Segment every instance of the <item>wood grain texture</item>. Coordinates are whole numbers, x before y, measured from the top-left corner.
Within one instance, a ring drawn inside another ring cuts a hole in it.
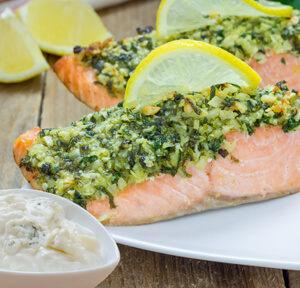
[[[156,14],[161,0],[140,0],[138,1],[131,1],[125,4],[98,11],[98,13],[108,29],[114,36],[116,40],[121,39],[125,37],[136,35],[136,28],[140,27],[143,28],[148,25],[155,26],[156,20]]]
[[[299,288],[300,286],[300,271],[285,271],[286,279],[286,286],[290,288]]]
[[[120,245],[121,263],[115,270],[98,288],[161,287],[181,287],[263,287],[286,287],[282,270],[234,265],[189,259],[160,254]],[[64,126],[81,118],[92,111],[72,96],[68,91],[59,81],[53,71],[49,70],[40,76],[20,84],[6,85],[0,83],[0,120],[3,125],[0,131],[0,189],[15,188],[21,187],[25,182],[13,160],[12,153],[12,143],[19,135],[39,124],[42,128]],[[160,0],[142,0],[134,1],[100,11],[99,14],[111,32],[119,39],[128,36],[134,35],[137,27],[144,27],[148,25],[155,25],[156,13]],[[300,287],[300,272],[286,271],[286,283],[293,288]],[[46,57],[52,66],[58,58],[53,56]]]
[[[41,116],[40,123],[41,128],[50,128],[62,126],[67,126],[76,121],[80,119],[85,115],[94,112],[74,97],[67,89],[58,79],[52,68],[47,72],[47,75],[44,90],[42,106],[42,112]],[[52,55],[48,55],[47,59],[51,67],[58,59],[58,57]]]
[[[12,147],[14,140],[21,134],[37,125],[38,121],[41,99],[43,83],[44,78],[47,72],[44,72],[44,74],[19,84],[0,84],[0,121],[1,125],[0,134],[0,189],[17,188],[21,187],[26,183],[19,169],[13,160]]]
[[[237,288],[257,287],[261,288],[268,287],[285,287],[281,270],[219,263],[189,259],[150,252],[121,245],[119,245],[121,256],[121,262],[114,272],[101,284],[96,288],[109,288],[116,287],[129,288],[133,287],[154,288],[163,287],[194,288],[220,288],[224,287]]]

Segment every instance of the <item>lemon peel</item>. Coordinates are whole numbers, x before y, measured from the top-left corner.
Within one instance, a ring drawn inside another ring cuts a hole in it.
[[[215,23],[216,19],[210,16],[220,15],[223,16],[252,16],[256,17],[260,16],[291,17],[293,9],[291,6],[283,5],[279,2],[263,1],[257,2],[253,0],[216,0],[212,1],[202,0],[162,0],[158,10],[157,17],[156,29],[158,37],[189,31],[197,28]]]
[[[0,60],[0,82],[7,83],[14,83],[24,81],[37,75],[49,68],[48,64],[44,58],[36,42],[27,29],[14,14],[11,9],[8,8],[4,10],[0,16],[0,33],[1,37],[0,54],[1,55]]]
[[[19,8],[17,12],[22,21],[28,28],[38,43],[41,49],[46,52],[58,55],[66,55],[73,54],[73,47],[78,45],[83,46],[87,46],[94,42],[103,41],[111,36],[102,22],[100,18],[90,5],[84,0],[32,0]]]
[[[170,42],[159,47],[152,51],[147,57],[142,60],[129,80],[126,88],[124,106],[126,108],[135,108],[139,109],[148,105],[154,105],[161,101],[165,95],[172,91],[185,92],[200,91],[213,85],[222,84],[226,82],[251,88],[257,88],[261,80],[260,76],[248,65],[228,52],[222,49],[204,42],[191,40],[179,40]]]

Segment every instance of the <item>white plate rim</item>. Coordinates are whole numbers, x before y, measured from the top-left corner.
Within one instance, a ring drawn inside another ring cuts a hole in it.
[[[275,260],[271,260],[266,257],[242,257],[231,255],[224,253],[209,253],[204,250],[200,251],[195,251],[187,249],[182,249],[182,247],[168,247],[167,245],[156,243],[139,238],[134,234],[138,233],[139,227],[143,229],[155,229],[155,225],[162,225],[158,223],[149,224],[138,226],[130,226],[126,227],[116,226],[106,227],[116,242],[120,244],[159,253],[175,256],[200,260],[242,265],[254,266],[290,270],[300,270],[300,257],[295,261]],[[192,221],[196,221],[208,212],[211,213],[231,213],[231,209],[237,209],[241,211],[244,209],[256,209],[257,207],[272,206],[280,205],[280,202],[287,202],[285,204],[289,202],[296,202],[300,205],[300,193],[270,200],[240,205],[235,207],[223,208],[212,211],[203,212],[182,217],[187,220],[193,217]],[[163,221],[163,226],[165,223],[165,228],[173,222],[175,223],[179,218],[171,220]],[[296,224],[300,219],[300,212],[298,212],[299,217],[296,219],[291,227]],[[131,229],[134,233],[131,236]],[[299,247],[293,247],[298,250],[299,250]]]

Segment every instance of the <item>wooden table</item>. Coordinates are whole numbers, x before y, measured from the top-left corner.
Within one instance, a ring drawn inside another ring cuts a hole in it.
[[[289,287],[293,288],[300,287],[300,272],[274,269],[225,264],[182,258],[155,253],[125,246],[119,245],[121,256],[121,262],[115,270],[98,288],[110,287],[114,288],[123,287],[244,287]],[[35,126],[48,127],[55,127],[67,125],[92,111],[80,102],[76,100],[58,80],[53,71],[49,70],[41,75],[24,83],[7,85],[0,83],[0,122],[2,126],[0,133],[0,189],[19,188],[24,185],[25,181],[13,159],[12,152],[13,141],[22,133]],[[100,11],[99,14],[110,31],[114,34],[117,39],[135,34],[135,28],[150,25],[155,26],[156,13],[160,0],[139,0]],[[51,65],[59,58],[54,56],[46,55]]]

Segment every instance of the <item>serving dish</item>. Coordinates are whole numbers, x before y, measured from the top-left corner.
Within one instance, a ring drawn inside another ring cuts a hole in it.
[[[298,247],[300,242],[300,232],[297,227],[300,217],[300,193],[292,195],[261,202],[245,204],[239,206],[208,211],[179,218],[146,225],[106,227],[116,242],[124,245],[160,253],[189,258],[227,263],[294,270],[300,270],[300,251]],[[30,185],[26,184],[23,188],[30,189]]]
[[[66,214],[66,218],[75,222],[93,231],[98,239],[102,248],[102,262],[98,265],[92,268],[73,271],[51,272],[23,272],[0,269],[1,287],[12,288],[26,287],[35,288],[51,288],[55,287],[72,288],[93,288],[103,281],[114,269],[117,265],[120,259],[120,256],[118,248],[115,242],[102,224],[86,211],[76,204],[68,200],[58,196],[40,191],[29,189],[12,189],[8,190],[1,190],[0,195],[11,193],[20,193],[28,195],[31,197],[46,197],[51,199],[61,205],[64,209]]]
[[[112,236],[118,243],[134,247],[161,253],[190,258],[220,262],[256,266],[294,270],[300,270],[300,252],[299,248],[300,238],[300,232],[298,228],[300,216],[300,193],[258,203],[245,204],[240,206],[208,211],[158,223],[138,226],[116,227],[107,227]]]

